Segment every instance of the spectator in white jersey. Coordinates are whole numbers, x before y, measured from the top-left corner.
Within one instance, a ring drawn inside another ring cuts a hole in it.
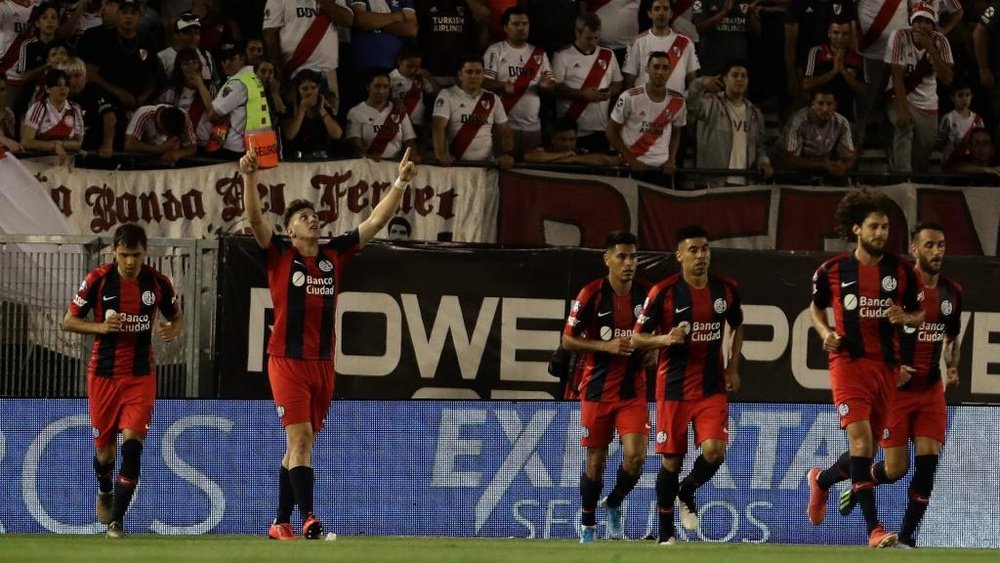
[[[185,12],[179,15],[175,23],[172,45],[164,49],[157,54],[165,76],[171,77],[178,52],[183,49],[193,49],[198,55],[201,62],[201,76],[206,83],[212,85],[217,77],[215,70],[215,62],[211,55],[199,47],[202,27],[199,18],[190,12]]]
[[[685,95],[689,83],[694,80],[700,64],[695,51],[695,44],[688,36],[674,32],[670,26],[673,14],[671,0],[653,0],[647,13],[652,21],[652,27],[636,36],[629,45],[622,69],[626,89],[645,84],[649,78],[645,71],[650,54],[655,51],[667,53],[672,71],[666,89]]]
[[[930,4],[915,4],[910,17],[910,27],[898,29],[892,32],[886,52],[884,62],[891,64],[891,76],[887,92],[893,100],[888,107],[888,115],[894,126],[892,149],[890,153],[890,169],[895,172],[927,172],[937,133],[938,123],[938,83],[949,85],[954,77],[954,61],[948,39],[936,30],[937,16]]]
[[[611,115],[606,133],[610,143],[620,155],[623,162],[635,173],[651,171],[672,175],[677,169],[677,155],[681,131],[686,124],[687,111],[683,97],[668,90],[667,86],[671,73],[670,58],[665,51],[655,51],[649,54],[646,70],[649,80],[645,85],[628,90],[620,96]]]
[[[51,152],[58,156],[59,165],[64,164],[68,158],[68,154],[80,150],[84,133],[84,124],[82,110],[76,103],[69,101],[69,79],[66,73],[57,69],[47,71],[45,78],[46,98],[30,106],[23,120],[21,131],[21,144],[25,150]]]
[[[125,151],[130,152],[158,155],[164,164],[173,165],[180,159],[196,155],[196,147],[194,131],[190,121],[184,111],[177,107],[167,104],[140,107],[136,110],[127,128],[125,138]]]
[[[505,111],[510,121],[510,127],[514,134],[514,155],[519,159],[523,152],[541,145],[540,91],[553,91],[555,84],[548,56],[542,48],[528,43],[530,25],[528,13],[521,7],[512,7],[503,12],[502,21],[507,38],[489,46],[484,55],[484,87],[499,94]]]
[[[577,17],[575,42],[570,46],[556,53],[553,60],[553,72],[556,83],[555,94],[559,99],[556,106],[557,118],[567,118],[577,123],[579,130],[578,145],[592,152],[609,152],[610,147],[604,132],[607,126],[609,100],[617,98],[622,89],[623,79],[616,59],[612,50],[598,45],[601,38],[602,24],[600,18],[592,13]]]
[[[365,83],[368,98],[350,110],[347,116],[347,138],[356,157],[367,157],[377,161],[384,158],[393,159],[399,158],[406,149],[411,149],[411,161],[419,162],[419,155],[416,150],[415,133],[404,106],[395,104],[390,101],[390,81],[388,73],[376,72],[369,76]]]
[[[473,56],[466,58],[458,70],[457,85],[441,90],[436,98],[433,111],[432,136],[435,156],[441,166],[450,166],[457,161],[493,161],[495,151],[500,153],[495,160],[502,170],[513,166],[513,137],[503,105],[497,95],[482,88],[484,71],[482,60]],[[499,152],[494,149],[494,132],[500,141]]]
[[[688,114],[697,124],[697,146],[696,167],[703,168],[742,170],[757,170],[766,179],[773,175],[773,170],[765,148],[765,124],[762,111],[746,97],[749,84],[749,71],[747,63],[741,60],[734,60],[723,66],[721,77],[724,91],[712,94],[707,87],[718,78],[704,77],[692,83],[687,96]],[[710,186],[731,185],[747,185],[749,177],[742,174],[726,177],[706,177],[700,182]]]
[[[794,170],[812,173],[825,173],[835,177],[843,176],[853,167],[856,157],[852,137],[850,124],[845,117],[836,112],[836,99],[833,93],[827,89],[819,88],[812,92],[810,106],[795,113],[788,122],[781,145],[784,159],[788,166]]]

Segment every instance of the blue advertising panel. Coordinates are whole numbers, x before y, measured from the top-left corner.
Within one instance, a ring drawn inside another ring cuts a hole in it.
[[[393,402],[335,401],[312,458],[316,471],[316,509],[328,530],[344,535],[434,535],[500,537],[567,538],[575,536],[579,513],[579,479],[585,456],[579,445],[580,421],[578,404],[549,402]],[[141,482],[126,522],[127,532],[165,534],[264,534],[276,508],[276,480],[285,439],[270,401],[159,401],[144,449]],[[805,514],[808,490],[803,476],[811,466],[827,467],[847,445],[834,411],[827,405],[732,404],[728,459],[714,479],[697,493],[702,525],[694,534],[678,530],[679,538],[699,541],[861,544],[865,538],[860,513],[844,519],[835,513],[833,497],[824,526],[810,526]],[[97,533],[104,530],[95,520],[91,435],[85,400],[0,399],[0,531],[7,533]],[[953,407],[936,485],[919,539],[922,545],[1000,547],[1000,409],[992,407]],[[640,539],[657,530],[654,484],[659,459],[650,454],[641,481],[627,501],[627,535]],[[890,529],[898,529],[906,497],[908,479],[877,489],[882,516]],[[620,454],[614,446],[603,486],[609,492]],[[692,448],[685,461],[685,473],[698,453]]]

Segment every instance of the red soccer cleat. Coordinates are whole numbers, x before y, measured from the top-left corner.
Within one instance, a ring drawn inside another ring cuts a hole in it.
[[[323,527],[322,522],[311,513],[309,513],[307,518],[303,523],[303,537],[306,539],[321,539],[323,535]]]
[[[817,478],[821,472],[820,468],[811,468],[807,474],[807,479],[809,486],[810,493],[807,514],[811,523],[816,526],[822,525],[825,519],[829,492],[821,488],[818,483]]]
[[[878,524],[869,534],[869,547],[874,548],[889,548],[895,546],[898,542],[898,536],[896,533],[887,531],[883,528],[882,524]]]
[[[276,522],[271,525],[268,533],[268,537],[273,540],[287,541],[295,539],[294,531],[290,523],[276,523]]]

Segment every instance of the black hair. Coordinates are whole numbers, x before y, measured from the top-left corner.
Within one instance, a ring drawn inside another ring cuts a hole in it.
[[[133,223],[121,224],[115,231],[113,237],[113,249],[122,246],[128,248],[132,248],[140,246],[145,250],[147,247],[147,236],[143,227]]]
[[[704,238],[708,239],[709,237],[707,230],[701,225],[697,224],[692,224],[679,228],[676,233],[676,242],[679,243],[684,240],[696,238]]]
[[[45,86],[49,88],[54,87],[58,85],[59,80],[63,80],[68,86],[69,79],[68,75],[65,71],[55,68],[54,68],[47,71],[44,82]]]
[[[364,80],[364,85],[367,92],[374,80],[379,77],[384,77],[391,82],[390,78],[388,73],[383,70],[378,70],[369,73],[365,75]]]
[[[616,230],[608,233],[606,237],[606,248],[610,249],[618,245],[637,245],[638,241],[636,235],[626,230]]]
[[[502,15],[501,22],[505,28],[513,15],[520,15],[529,16],[527,10],[519,6],[513,6],[504,11]]]
[[[880,191],[865,188],[848,193],[838,204],[835,213],[841,235],[849,242],[856,240],[853,230],[854,225],[860,226],[870,214],[876,213],[888,216],[894,207],[894,203],[888,195]]]
[[[283,220],[286,229],[291,219],[295,214],[304,209],[309,209],[315,211],[315,207],[313,203],[304,199],[296,199],[291,202],[286,209]]]
[[[649,54],[647,61],[647,65],[652,59],[657,58],[666,58],[668,61],[668,66],[671,66],[669,61],[669,57],[666,51],[654,51]]]
[[[387,226],[387,231],[390,230],[394,226],[402,226],[405,228],[408,235],[412,232],[411,224],[406,218],[399,216],[395,216],[388,221]]]
[[[157,113],[157,118],[165,134],[169,137],[179,137],[184,133],[185,116],[184,111],[174,105],[160,109]]]
[[[944,233],[944,228],[940,223],[933,221],[920,221],[911,229],[911,240],[916,241],[918,238],[921,231],[930,230]]]
[[[748,77],[750,72],[750,68],[749,64],[746,60],[737,58],[728,60],[723,66],[721,71],[720,76],[724,76],[728,74],[731,69],[735,67],[741,67],[747,71]]]

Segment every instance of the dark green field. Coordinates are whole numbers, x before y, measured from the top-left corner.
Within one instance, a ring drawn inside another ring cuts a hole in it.
[[[665,562],[731,563],[837,563],[895,561],[910,563],[959,561],[969,563],[1000,561],[999,551],[961,549],[875,550],[859,547],[798,546],[782,545],[688,543],[661,547],[650,541],[600,542],[585,546],[567,540],[477,539],[426,537],[340,537],[336,542],[316,541],[273,542],[261,537],[208,535],[191,537],[136,535],[114,541],[100,536],[0,535],[0,560],[13,563],[31,562],[48,563],[61,561],[107,563],[112,562],[149,563],[159,562],[232,563],[249,561],[306,563],[314,561],[333,562],[354,561],[367,563],[385,561],[412,563],[460,562],[621,563]]]

